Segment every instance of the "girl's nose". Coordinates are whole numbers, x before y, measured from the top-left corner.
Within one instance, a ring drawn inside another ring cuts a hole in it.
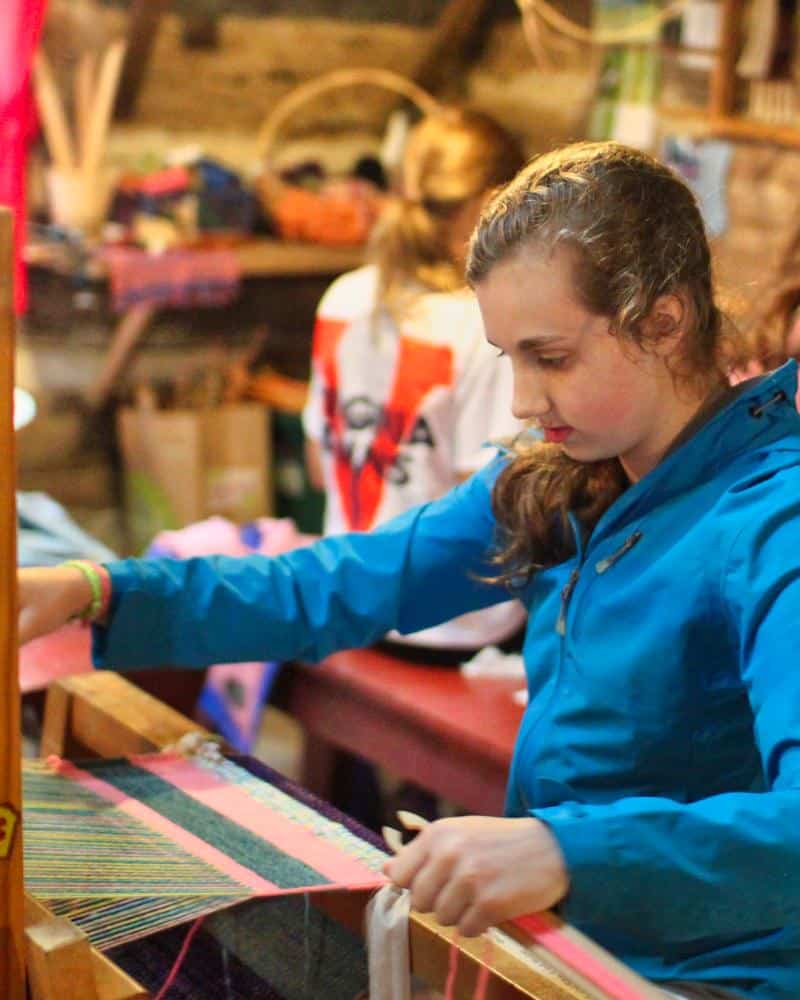
[[[512,404],[512,413],[515,418],[522,421],[540,418],[546,415],[551,408],[549,400],[537,378],[528,375],[521,377],[514,375],[514,388]]]

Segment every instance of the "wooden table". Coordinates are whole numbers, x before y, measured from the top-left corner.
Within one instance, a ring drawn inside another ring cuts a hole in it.
[[[276,700],[305,728],[306,738],[302,783],[327,799],[337,762],[342,753],[355,754],[468,810],[482,814],[502,814],[509,763],[523,709],[511,696],[525,684],[521,679],[467,679],[454,669],[406,663],[372,649],[339,652],[317,665],[295,663],[285,666],[277,685]]]

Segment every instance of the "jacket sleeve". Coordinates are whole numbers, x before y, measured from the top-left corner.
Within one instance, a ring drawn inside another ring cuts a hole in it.
[[[749,525],[736,541],[723,571],[721,596],[730,629],[739,648],[741,674],[754,714],[754,737],[763,763],[764,791],[724,793],[688,804],[655,797],[636,797],[600,805],[565,804],[532,811],[550,826],[562,849],[571,875],[571,889],[563,907],[566,919],[671,941],[689,940],[712,935],[740,935],[800,923],[800,671],[796,668],[800,615],[800,487],[792,499],[776,497],[774,513],[759,524]]]
[[[174,665],[196,667],[225,662],[296,658],[317,660],[334,651],[368,644],[394,628],[406,634],[509,598],[505,589],[477,580],[492,573],[489,557],[495,529],[489,493],[503,460],[498,460],[437,501],[415,508],[371,532],[327,537],[312,545],[278,557],[210,557],[185,560],[127,560],[108,564],[113,584],[109,626],[93,628],[94,665],[122,670],[145,666]]]

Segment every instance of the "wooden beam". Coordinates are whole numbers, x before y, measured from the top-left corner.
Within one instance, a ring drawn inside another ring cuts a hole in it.
[[[739,27],[744,0],[724,0],[721,15],[720,35],[717,47],[717,53],[711,73],[709,85],[709,112],[712,118],[728,116],[733,112],[736,88],[736,62],[738,50]]]
[[[133,117],[140,87],[145,75],[149,59],[156,36],[161,16],[167,5],[167,0],[133,0],[129,17],[127,50],[122,69],[120,83],[116,100],[114,117],[123,121]]]
[[[25,992],[23,909],[22,843],[19,819],[21,806],[20,698],[17,659],[16,508],[15,496],[16,482],[15,443],[13,424],[14,357],[15,319],[13,308],[13,234],[12,213],[6,208],[0,208],[0,453],[2,464],[0,476],[0,565],[3,575],[0,591],[0,750],[0,995],[6,1000],[23,1000]]]
[[[464,63],[467,49],[473,43],[482,24],[489,5],[486,0],[448,0],[437,19],[427,50],[413,76],[414,81],[434,93],[443,88],[456,69]]]
[[[99,1000],[96,988],[89,942],[85,934],[68,920],[55,917],[29,927],[25,933],[27,966],[32,1000]]]
[[[154,752],[176,743],[188,733],[197,733],[201,736],[211,738],[210,734],[200,726],[133,685],[119,674],[103,670],[64,678],[51,685],[47,694],[40,755],[69,755],[74,749],[103,757],[112,757]]]

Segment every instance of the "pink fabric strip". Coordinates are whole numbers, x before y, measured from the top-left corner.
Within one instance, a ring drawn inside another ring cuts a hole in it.
[[[126,814],[140,821],[153,831],[161,834],[193,856],[203,861],[255,893],[264,896],[282,894],[283,889],[241,865],[198,837],[186,831],[137,800],[130,798],[113,786],[68,762],[56,756],[50,756],[47,761],[53,769],[99,797],[107,801]]]
[[[170,783],[187,795],[278,848],[286,854],[302,862],[343,888],[374,888],[384,885],[388,881],[386,877],[373,871],[360,861],[348,855],[334,844],[326,841],[299,823],[281,815],[234,785],[229,784],[217,775],[178,755],[164,753],[156,755],[144,755],[131,758],[132,763]]]
[[[547,949],[595,985],[601,988],[614,1000],[642,1000],[642,994],[594,956],[562,933],[558,924],[547,914],[528,914],[511,921],[526,932],[535,941]]]

